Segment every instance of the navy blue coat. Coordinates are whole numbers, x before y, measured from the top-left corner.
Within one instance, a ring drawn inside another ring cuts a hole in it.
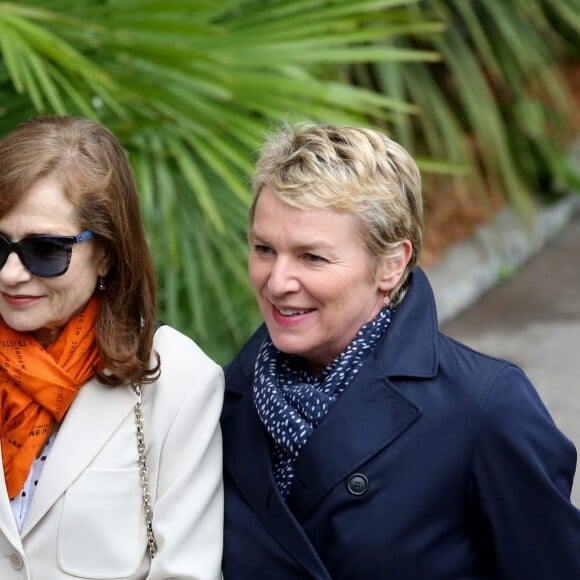
[[[266,332],[262,326],[226,370],[226,395],[222,419],[224,445],[225,515],[224,580],[286,580],[295,579],[467,580],[484,579],[537,580],[580,580],[580,513],[569,501],[577,454],[572,443],[558,430],[530,382],[520,369],[504,361],[485,356],[439,333],[433,294],[424,272],[416,268],[411,275],[410,289],[385,336],[304,447],[296,465],[296,476],[286,503],[281,499],[272,476],[269,438],[256,413],[252,397],[252,378],[255,359]]]

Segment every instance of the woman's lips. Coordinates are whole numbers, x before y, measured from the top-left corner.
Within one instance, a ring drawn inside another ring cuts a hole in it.
[[[2,293],[2,298],[7,304],[11,306],[18,307],[27,306],[34,302],[38,300],[38,296],[22,295],[13,295],[5,293]]]
[[[272,314],[273,318],[279,325],[290,326],[298,324],[310,315],[315,309],[287,307],[284,307],[272,305]]]

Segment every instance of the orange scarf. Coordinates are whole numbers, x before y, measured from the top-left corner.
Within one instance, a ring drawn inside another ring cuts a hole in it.
[[[99,305],[98,297],[93,297],[82,312],[69,321],[55,342],[45,348],[29,334],[13,330],[0,318],[0,432],[4,475],[9,496],[12,500],[22,489],[35,458],[52,432],[53,424],[61,422],[81,386],[92,377],[99,362],[99,355],[95,340],[95,326]]]

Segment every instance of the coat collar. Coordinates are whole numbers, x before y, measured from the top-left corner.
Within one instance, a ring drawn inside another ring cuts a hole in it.
[[[386,374],[390,377],[405,377],[428,378],[435,376],[438,368],[438,322],[434,295],[430,284],[424,272],[419,268],[415,268],[410,274],[408,291],[403,302],[394,315],[392,324],[386,334],[380,349]]]
[[[268,436],[256,412],[252,395],[254,365],[259,348],[268,332],[263,325],[247,343],[235,360],[226,367],[226,398],[222,415],[225,467],[241,493],[265,526],[284,548],[311,571],[313,576],[324,578],[329,576],[299,523],[338,482],[375,454],[392,443],[420,417],[421,411],[413,402],[405,398],[388,379],[396,377],[433,377],[437,371],[437,320],[433,293],[424,273],[418,267],[410,274],[410,287],[387,332],[348,389],[341,395],[330,413],[317,429],[302,451],[296,466],[296,476],[286,503],[281,498],[273,479]],[[333,453],[333,449],[340,449],[340,453]]]

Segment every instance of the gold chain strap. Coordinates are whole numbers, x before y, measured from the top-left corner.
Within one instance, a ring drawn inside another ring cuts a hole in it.
[[[157,547],[152,525],[153,515],[153,511],[149,489],[149,483],[145,449],[144,424],[141,406],[141,384],[133,384],[133,388],[137,396],[137,402],[134,407],[135,420],[137,432],[137,446],[139,457],[139,471],[143,497],[147,532],[148,549],[151,560],[155,557],[157,551]]]

